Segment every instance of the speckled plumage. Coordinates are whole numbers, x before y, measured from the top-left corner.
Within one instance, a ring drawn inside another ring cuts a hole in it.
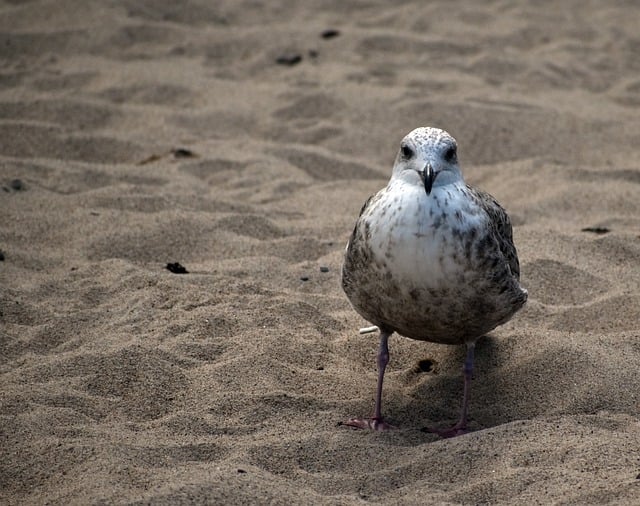
[[[342,286],[356,311],[389,335],[394,331],[414,339],[446,344],[474,343],[476,339],[509,320],[526,303],[527,293],[519,284],[519,264],[512,238],[512,229],[508,215],[493,197],[466,184],[458,167],[456,141],[447,132],[434,128],[418,128],[404,137],[388,185],[365,202],[346,249],[342,273]],[[426,165],[433,171],[432,188],[426,182]]]

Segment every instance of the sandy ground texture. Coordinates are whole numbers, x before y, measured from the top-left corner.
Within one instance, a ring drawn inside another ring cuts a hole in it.
[[[481,2],[285,1],[5,0],[0,3],[0,504],[640,504],[640,34],[640,13],[635,2]],[[495,195],[511,214],[529,303],[515,319],[479,341],[470,410],[473,433],[444,441],[420,428],[454,423],[461,399],[463,349],[393,337],[385,391],[385,413],[401,429],[386,434],[357,431],[338,425],[343,419],[372,412],[377,336],[357,334],[366,323],[351,308],[338,283],[343,249],[363,200],[386,184],[400,138],[421,124],[442,127],[458,138],[460,160],[467,181]],[[169,272],[166,264],[178,262],[188,273]]]

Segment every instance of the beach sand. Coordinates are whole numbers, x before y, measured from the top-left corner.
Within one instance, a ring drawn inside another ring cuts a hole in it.
[[[313,2],[191,1],[179,3],[132,0],[5,0],[0,6],[0,504],[638,504],[640,500],[640,41],[640,12],[633,2],[431,2],[333,1]],[[401,429],[386,433],[355,431],[339,425],[342,420],[371,413],[376,379],[377,336],[357,334],[366,323],[353,311],[339,285],[343,250],[363,201],[387,182],[400,139],[412,129],[424,125],[442,127],[458,139],[460,164],[468,182],[493,194],[511,214],[529,304],[514,319],[478,342],[470,411],[472,433],[445,441],[419,429],[431,425],[446,426],[457,418],[461,398],[463,349],[393,337],[384,394],[385,415]],[[189,273],[170,273],[166,264],[178,262]]]

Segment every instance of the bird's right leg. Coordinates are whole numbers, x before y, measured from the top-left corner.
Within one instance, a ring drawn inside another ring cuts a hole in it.
[[[377,357],[378,377],[374,415],[370,418],[351,418],[343,424],[356,428],[377,430],[381,431],[393,429],[393,426],[384,421],[381,408],[382,400],[382,393],[385,370],[389,360],[388,340],[393,332],[384,329],[380,329],[380,343]]]

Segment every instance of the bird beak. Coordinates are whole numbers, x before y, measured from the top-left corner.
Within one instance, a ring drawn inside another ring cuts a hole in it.
[[[424,179],[424,184],[425,190],[427,195],[430,195],[434,181],[437,175],[434,171],[430,163],[428,161],[425,167],[422,172],[422,175]]]

